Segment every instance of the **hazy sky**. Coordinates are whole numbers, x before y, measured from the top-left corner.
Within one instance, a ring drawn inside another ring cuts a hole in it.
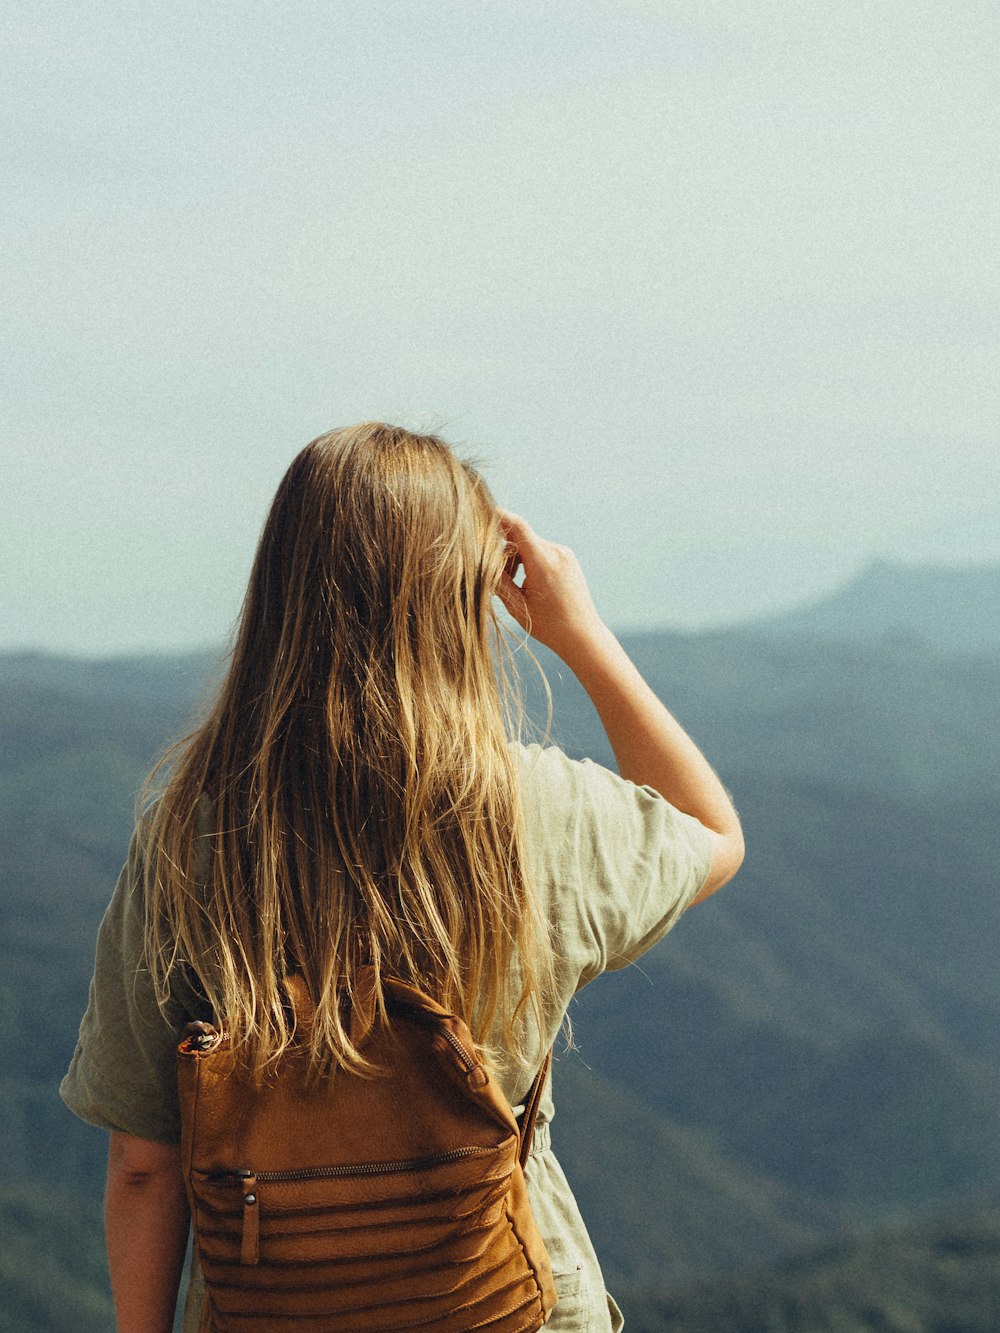
[[[907,560],[1000,560],[998,185],[1000,12],[995,0],[512,0],[85,3],[7,0],[4,34],[4,367],[0,644],[93,652],[217,643],[229,632],[267,503],[291,456],[320,430],[374,416],[436,430],[482,460],[497,498],[575,549],[612,624],[702,625],[750,616],[825,590],[877,553]]]

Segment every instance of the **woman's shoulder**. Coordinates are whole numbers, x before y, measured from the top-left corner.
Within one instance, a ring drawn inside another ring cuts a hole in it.
[[[589,759],[573,759],[556,746],[517,745],[527,857],[542,914],[551,921],[560,922],[564,948],[580,960],[582,980],[632,961],[665,934],[700,890],[712,861],[709,834],[696,819],[680,811],[650,787],[637,785]]]
[[[604,818],[623,806],[643,805],[651,801],[662,802],[663,798],[647,787],[639,787],[605,766],[587,757],[573,758],[558,746],[533,743],[512,742],[511,747],[517,760],[523,803],[527,813],[552,819],[570,818],[576,821]]]
[[[557,796],[560,788],[571,788],[583,785],[602,774],[617,780],[617,776],[588,758],[574,759],[557,745],[511,741],[510,747],[518,763],[523,790],[539,791],[550,797]]]

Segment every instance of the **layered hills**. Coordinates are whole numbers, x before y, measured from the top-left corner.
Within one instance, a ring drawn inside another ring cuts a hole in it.
[[[557,1147],[584,1207],[612,1284],[638,1293],[746,1268],[846,1231],[916,1222],[949,1208],[950,1225],[1000,1190],[1000,978],[993,957],[1000,919],[1000,742],[988,724],[1000,690],[1000,652],[956,631],[952,648],[927,630],[927,597],[913,597],[901,622],[883,614],[871,580],[849,589],[862,635],[772,625],[701,635],[627,635],[627,646],[655,688],[705,749],[734,793],[747,830],[748,860],[735,885],[690,913],[643,963],[585,989],[574,1006],[576,1048],[557,1059]],[[0,1098],[11,1169],[3,1216],[7,1235],[36,1237],[71,1296],[67,1329],[108,1328],[97,1245],[77,1243],[81,1230],[92,1238],[103,1171],[104,1135],[74,1122],[55,1097],[86,999],[96,927],[127,848],[135,796],[153,755],[182,728],[203,684],[219,667],[211,655],[93,662],[14,653],[0,658]],[[556,702],[552,735],[571,752],[612,762],[602,731],[575,681],[543,654]],[[647,1327],[689,1327],[665,1322],[672,1297],[661,1295],[641,1306]],[[833,1251],[816,1251],[818,1267],[800,1270],[810,1290],[824,1291]],[[17,1296],[26,1312],[43,1299],[22,1275]],[[11,1327],[61,1329],[44,1311]],[[954,593],[956,607],[980,606],[977,585]],[[704,1313],[704,1288],[683,1288]],[[525,668],[534,716],[543,711]],[[5,1300],[15,1278],[3,1268]]]

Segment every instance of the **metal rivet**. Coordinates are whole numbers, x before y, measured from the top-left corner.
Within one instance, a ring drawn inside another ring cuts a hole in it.
[[[255,1204],[257,1200],[255,1194],[251,1193],[244,1196],[244,1203],[247,1205],[251,1205]]]

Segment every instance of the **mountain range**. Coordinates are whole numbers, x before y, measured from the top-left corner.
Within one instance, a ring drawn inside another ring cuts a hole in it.
[[[685,917],[665,943],[635,966],[583,990],[574,1005],[575,1050],[558,1052],[554,1139],[594,1234],[610,1283],[631,1293],[649,1328],[667,1327],[665,1286],[705,1303],[695,1278],[735,1274],[831,1237],[961,1217],[1000,1199],[1000,976],[994,962],[1000,915],[1000,741],[986,724],[1000,695],[1000,623],[983,590],[1000,589],[998,571],[873,571],[801,617],[709,634],[647,633],[622,637],[644,674],[709,755],[735,796],[747,833],[748,859],[735,884]],[[17,1278],[18,1329],[61,1329],[42,1299],[65,1279],[69,1329],[109,1328],[95,1245],[74,1240],[96,1228],[105,1136],[73,1121],[54,1097],[86,999],[96,927],[127,847],[135,795],[153,755],[184,727],[194,701],[219,669],[218,654],[84,661],[23,653],[0,656],[0,1100],[12,1173],[3,1217],[10,1236],[40,1239],[47,1256],[36,1292],[30,1272]],[[572,753],[612,762],[607,743],[586,698],[558,662],[540,653],[555,698],[552,737]],[[525,663],[529,713],[544,727],[542,693]],[[12,1291],[14,1261],[0,1270],[5,1291]]]

